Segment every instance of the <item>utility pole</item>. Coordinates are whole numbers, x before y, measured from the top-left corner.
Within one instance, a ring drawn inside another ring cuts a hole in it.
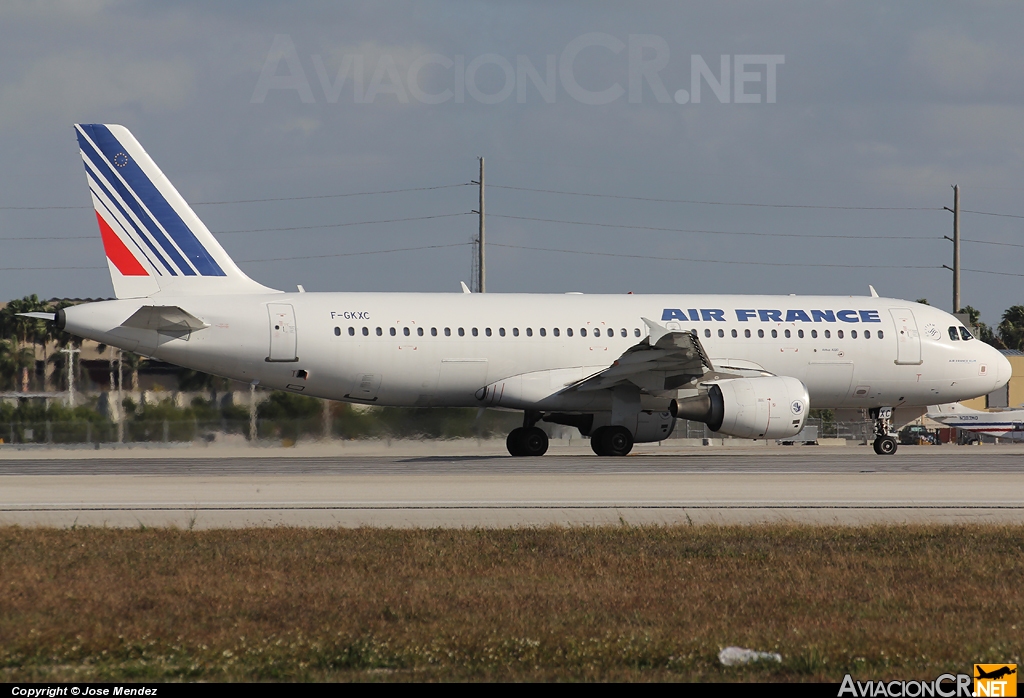
[[[952,209],[948,207],[943,208],[953,214],[953,238],[944,235],[944,238],[953,242],[954,247],[953,254],[953,267],[943,266],[953,272],[953,313],[959,313],[961,309],[961,296],[960,273],[961,269],[960,248],[960,209],[959,204],[960,200],[959,185],[953,185],[954,195],[954,205]]]
[[[117,370],[117,430],[118,444],[124,443],[124,425],[123,386],[123,352],[119,348],[117,362],[118,367]]]
[[[474,182],[478,184],[479,188],[479,208],[476,212],[479,216],[479,232],[477,242],[477,250],[478,254],[477,263],[477,270],[478,274],[477,285],[477,291],[480,293],[486,293],[485,250],[485,181],[484,156],[479,158],[479,180]]]
[[[250,409],[249,434],[250,446],[255,446],[257,437],[257,413],[256,388],[260,381],[257,379],[250,382]]]
[[[73,373],[74,356],[75,354],[80,353],[80,350],[69,347],[61,350],[61,353],[64,353],[68,355],[67,364],[67,368],[69,392],[69,407],[75,407],[74,371]]]

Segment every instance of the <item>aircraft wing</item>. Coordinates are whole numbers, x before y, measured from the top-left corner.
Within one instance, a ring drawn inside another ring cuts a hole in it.
[[[650,330],[649,336],[639,343],[629,348],[610,367],[566,388],[583,392],[610,388],[622,383],[632,383],[653,394],[677,390],[688,385],[696,386],[706,374],[716,371],[698,337],[691,332],[670,330],[647,318],[642,318]],[[715,378],[728,377],[717,371]]]

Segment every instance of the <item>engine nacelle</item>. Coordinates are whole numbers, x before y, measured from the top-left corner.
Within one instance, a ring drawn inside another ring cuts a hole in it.
[[[782,439],[796,435],[803,428],[809,406],[808,390],[800,380],[790,377],[766,377],[730,379],[708,384],[707,392],[697,396],[672,401],[670,409],[673,416],[706,423],[713,431],[741,438],[760,439]]]

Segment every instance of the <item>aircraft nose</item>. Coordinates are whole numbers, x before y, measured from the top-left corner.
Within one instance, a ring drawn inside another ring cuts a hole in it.
[[[995,374],[996,379],[994,389],[998,389],[1008,383],[1012,375],[1012,366],[1006,356],[994,348],[990,348],[992,353],[996,356],[992,359],[996,369]]]

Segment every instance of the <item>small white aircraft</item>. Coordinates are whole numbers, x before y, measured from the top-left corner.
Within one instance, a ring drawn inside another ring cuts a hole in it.
[[[969,432],[1014,440],[1024,440],[1024,410],[1004,410],[992,412],[971,409],[956,403],[929,406],[926,416],[930,419],[949,427],[955,427]]]
[[[542,421],[577,427],[598,455],[626,456],[635,442],[661,441],[671,434],[677,417],[704,422],[715,432],[750,439],[784,439],[801,431],[810,407],[866,410],[875,422],[875,452],[895,453],[894,408],[900,412],[895,427],[922,415],[927,405],[985,395],[1008,382],[1011,365],[998,351],[975,339],[954,317],[935,308],[890,298],[841,296],[611,295],[469,294],[365,293],[286,293],[263,286],[244,275],[126,127],[82,123],[75,126],[116,299],[73,306],[46,317],[70,333],[189,368],[281,390],[369,405],[492,407],[524,411],[524,422],[506,440],[511,455],[540,456],[548,449],[547,435],[536,425]]]

